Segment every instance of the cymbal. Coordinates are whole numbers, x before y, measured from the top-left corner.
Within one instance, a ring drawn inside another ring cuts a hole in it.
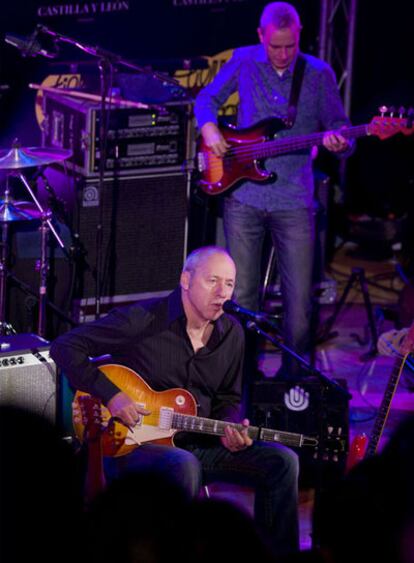
[[[68,149],[59,149],[43,147],[42,148],[34,147],[25,147],[14,146],[10,149],[0,150],[0,169],[17,169],[29,167],[34,167],[51,164],[57,162],[62,161],[72,156],[72,151]]]
[[[35,206],[29,202],[12,202],[4,200],[0,200],[0,223],[20,221],[27,221],[39,219],[41,218],[41,214]]]
[[[14,204],[19,210],[24,212],[30,215],[32,219],[36,219],[39,220],[42,218],[42,214],[34,203],[27,201],[15,201]],[[43,211],[47,214],[49,211],[48,207]]]

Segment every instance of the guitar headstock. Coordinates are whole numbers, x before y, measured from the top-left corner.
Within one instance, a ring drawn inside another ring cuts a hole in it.
[[[73,404],[73,416],[74,422],[81,423],[84,427],[83,440],[93,440],[97,438],[101,435],[103,429],[102,410],[102,406],[101,401],[97,398],[87,394],[78,396],[76,401]]]
[[[342,427],[336,428],[332,426],[328,426],[326,432],[324,432],[324,436],[320,437],[318,445],[315,449],[314,458],[324,462],[340,463],[344,461],[348,452],[348,438]]]
[[[379,109],[380,115],[373,118],[368,126],[368,134],[378,136],[382,141],[399,133],[406,135],[411,135],[414,131],[413,121],[414,119],[414,111],[411,107],[408,111],[403,107],[399,108],[398,111],[392,107],[381,106]]]
[[[401,345],[401,354],[404,356],[414,350],[414,324],[413,322],[409,329],[407,334],[405,336],[403,341]]]

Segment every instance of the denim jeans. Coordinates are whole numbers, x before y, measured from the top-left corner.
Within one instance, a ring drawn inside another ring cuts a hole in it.
[[[233,198],[226,198],[224,205],[224,228],[227,247],[237,266],[235,298],[244,307],[257,311],[261,276],[262,247],[266,231],[270,232],[276,252],[278,268],[280,275],[283,311],[283,334],[285,344],[302,356],[307,350],[309,345],[309,332],[311,313],[311,296],[314,243],[314,209],[303,208],[287,210],[280,210],[269,212],[243,204]],[[301,373],[298,363],[284,352],[281,373],[288,378],[293,378]]]
[[[233,483],[253,487],[255,492],[255,520],[260,531],[274,552],[278,554],[291,552],[298,549],[298,499],[297,492],[298,470],[298,458],[294,452],[278,444],[255,442],[252,446],[236,453],[232,453],[219,444],[210,447],[188,446],[188,450],[159,445],[145,444],[127,455],[117,458],[105,458],[105,472],[108,480],[119,477],[125,472],[150,470],[163,473],[172,482],[185,489],[187,493],[193,497],[197,495],[202,484],[216,481]]]

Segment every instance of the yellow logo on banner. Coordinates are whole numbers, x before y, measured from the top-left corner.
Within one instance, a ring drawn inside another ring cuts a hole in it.
[[[35,103],[35,112],[37,121],[40,127],[42,127],[42,123],[45,117],[43,110],[43,92],[42,88],[57,88],[61,89],[82,88],[83,84],[82,79],[80,74],[71,73],[71,74],[48,75],[42,82],[37,92]]]
[[[229,49],[210,57],[205,57],[208,63],[208,69],[188,70],[177,70],[174,76],[183,87],[191,91],[194,96],[205,86],[211,82],[221,68],[232,56],[233,50]],[[239,101],[238,93],[234,92],[223,105],[220,111],[220,115],[235,115],[237,112],[237,108]]]

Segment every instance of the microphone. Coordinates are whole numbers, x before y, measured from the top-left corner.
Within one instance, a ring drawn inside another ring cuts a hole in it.
[[[277,326],[274,320],[269,316],[265,314],[252,311],[241,306],[234,301],[228,300],[224,302],[222,307],[224,312],[237,316],[250,321],[261,323],[266,323],[273,327],[273,328],[277,329]]]
[[[13,34],[9,33],[5,34],[5,42],[15,47],[21,51],[23,57],[27,57],[40,55],[47,58],[53,59],[58,55],[58,51],[51,51],[44,49],[40,43],[36,38],[40,30],[37,27],[33,34],[28,38]]]

